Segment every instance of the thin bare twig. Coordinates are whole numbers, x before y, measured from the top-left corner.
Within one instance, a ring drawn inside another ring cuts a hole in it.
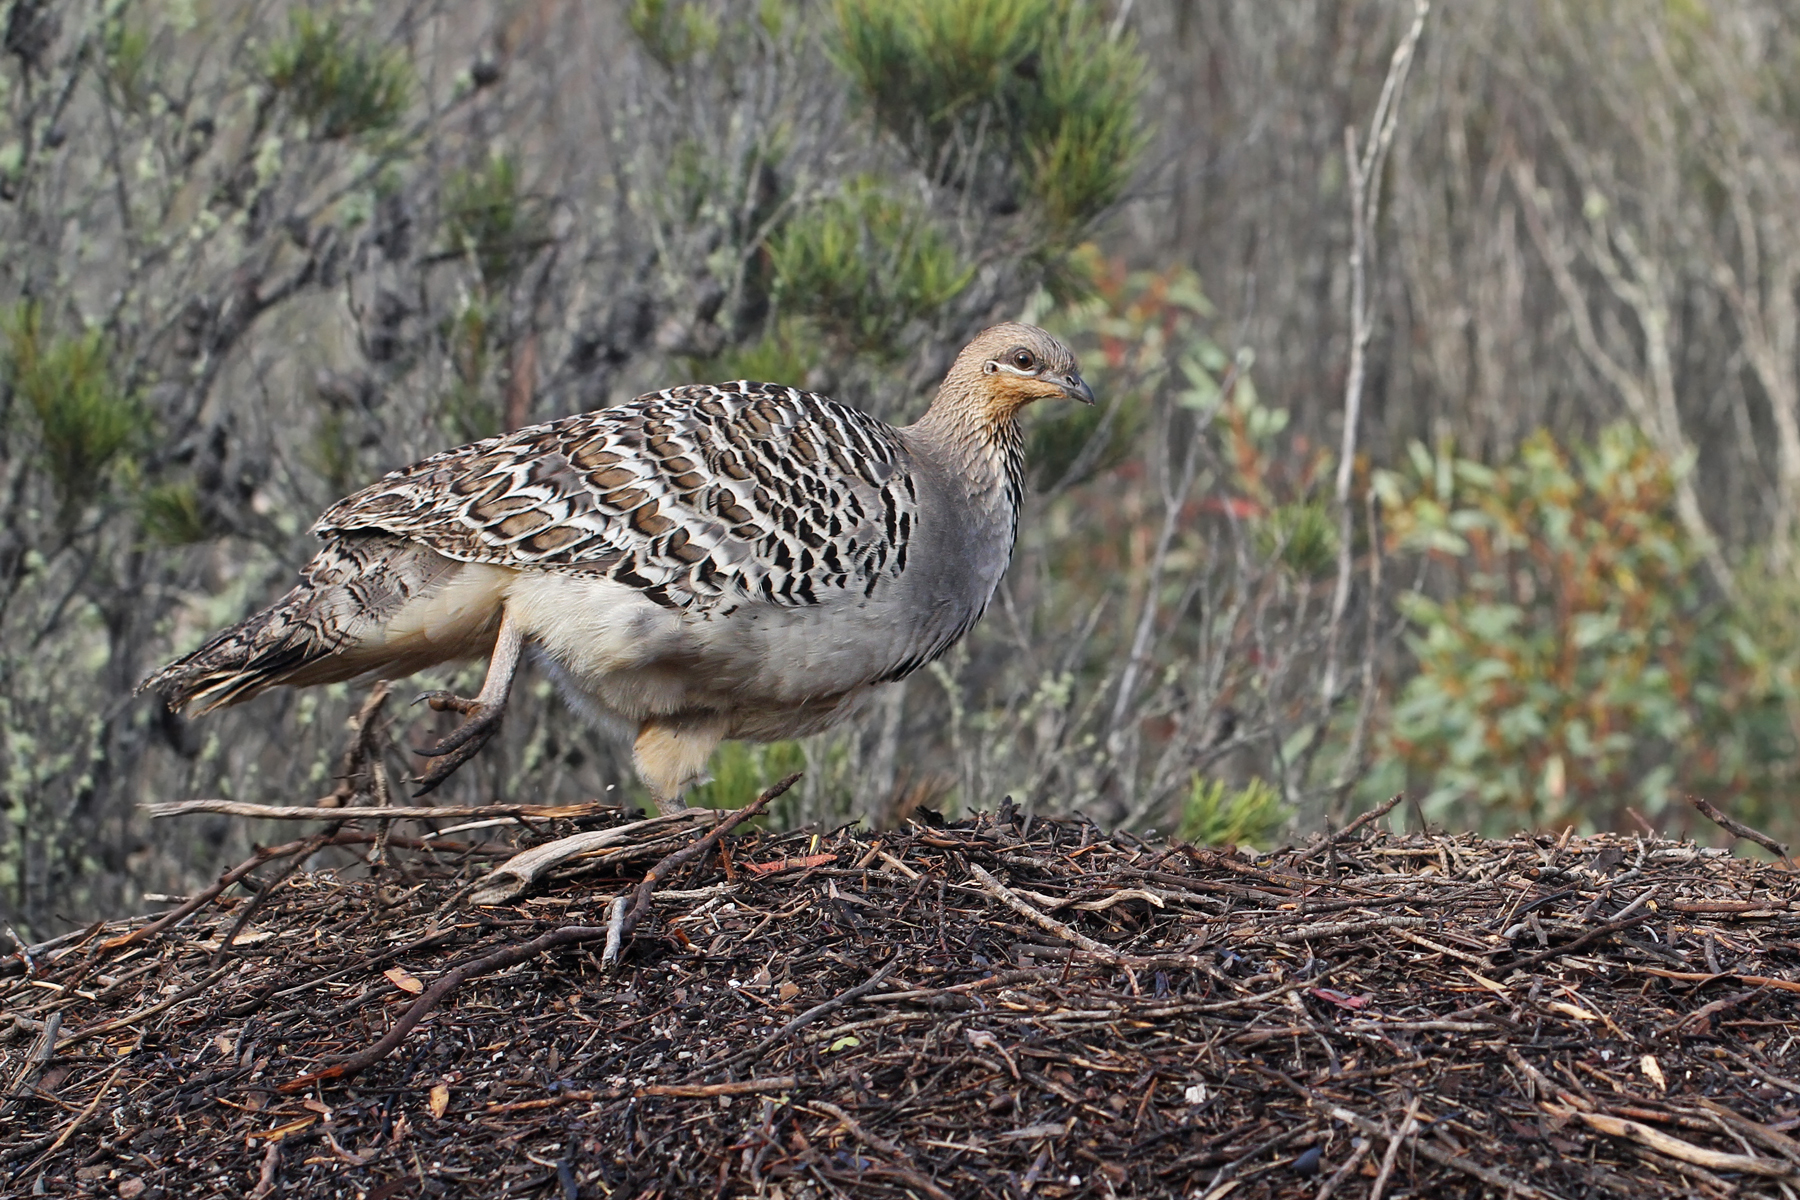
[[[1384,817],[1405,800],[1405,793],[1400,793],[1375,808],[1360,815],[1342,830],[1325,838],[1295,858],[1293,865],[1297,866],[1311,859],[1330,847],[1341,843],[1366,825]]]
[[[268,862],[298,854],[310,854],[326,845],[337,843],[337,835],[327,835],[322,839],[316,836],[276,846],[258,849],[253,856],[221,876],[217,882],[150,924],[101,943],[98,950],[105,953],[133,945],[168,929],[215,899],[226,890]]]
[[[892,959],[862,983],[801,1013],[750,1049],[743,1051],[715,1067],[709,1064],[708,1070],[732,1069],[757,1060],[772,1047],[792,1033],[828,1014],[852,1003],[876,990],[899,966],[900,958]]]
[[[1404,1117],[1398,1130],[1390,1139],[1379,1171],[1370,1191],[1370,1200],[1381,1200],[1399,1155],[1400,1150],[1415,1134],[1417,1127],[1417,1116],[1420,1103],[1416,1096],[1410,1100]]]
[[[453,818],[522,818],[538,820],[570,820],[620,811],[619,805],[595,801],[564,805],[516,804],[446,806],[373,806],[349,808],[334,806],[290,806],[264,805],[216,799],[197,799],[188,801],[160,802],[144,805],[142,809],[155,819],[197,813],[213,813],[257,819],[288,820],[404,819],[429,821]]]
[[[1695,796],[1688,796],[1690,804],[1710,820],[1735,836],[1751,841],[1780,856],[1792,870],[1795,866],[1788,843],[1781,842],[1734,819],[1703,798]]]
[[[1370,125],[1370,134],[1359,157],[1355,127],[1345,128],[1346,163],[1349,171],[1352,214],[1350,355],[1345,385],[1343,426],[1335,483],[1335,501],[1339,514],[1338,568],[1327,633],[1327,658],[1320,698],[1328,710],[1337,700],[1341,625],[1348,606],[1353,570],[1353,513],[1350,501],[1366,372],[1367,347],[1372,331],[1367,280],[1380,208],[1379,182],[1398,123],[1399,105],[1430,8],[1430,0],[1414,0],[1414,19],[1394,51]]]

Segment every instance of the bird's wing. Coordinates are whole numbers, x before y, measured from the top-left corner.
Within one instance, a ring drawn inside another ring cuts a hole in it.
[[[835,591],[870,594],[902,569],[917,513],[917,495],[909,458],[890,427],[856,410],[797,389],[741,381],[717,386],[685,386],[647,395],[623,405],[531,427],[434,456],[390,475],[327,510],[312,529],[321,536],[378,530],[416,541],[453,560],[598,573],[636,588],[664,606],[708,609],[752,598],[789,607],[817,603]]]

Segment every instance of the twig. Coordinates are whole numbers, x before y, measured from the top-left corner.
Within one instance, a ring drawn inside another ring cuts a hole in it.
[[[1715,1119],[1722,1122],[1735,1133],[1748,1137],[1785,1158],[1796,1167],[1800,1167],[1800,1143],[1767,1126],[1744,1117],[1721,1103],[1701,1096],[1696,1103]]]
[[[609,828],[575,834],[539,845],[513,855],[490,872],[472,893],[472,903],[479,906],[503,904],[521,894],[552,869],[573,858],[642,840],[653,845],[657,836],[680,836],[679,826],[695,824],[704,819],[705,810],[687,810],[678,813],[654,817]]]
[[[936,1200],[955,1200],[950,1194],[912,1166],[912,1159],[901,1146],[871,1133],[839,1106],[822,1100],[809,1102],[808,1107],[826,1112],[839,1121],[844,1129],[864,1144],[896,1160],[900,1165],[888,1168],[896,1177]]]
[[[1412,1145],[1414,1152],[1442,1165],[1461,1171],[1494,1187],[1526,1197],[1551,1198],[1553,1194],[1457,1155],[1439,1149],[1428,1142],[1415,1138]],[[1356,1129],[1371,1138],[1388,1136],[1379,1124],[1342,1106],[1332,1105],[1325,1109],[1329,1116]],[[1314,1103],[1322,1103],[1322,1098],[1317,1098]]]
[[[293,855],[292,859],[273,881],[269,881],[256,892],[238,915],[212,956],[211,965],[216,967],[222,963],[232,944],[258,910],[277,887],[303,866],[310,856],[334,838],[340,826],[334,825],[331,829],[315,835]]]
[[[1314,1200],[1328,1200],[1347,1177],[1356,1170],[1369,1153],[1372,1143],[1366,1139],[1357,1139],[1357,1143],[1353,1148],[1352,1153],[1324,1183],[1317,1194]]]
[[[1170,967],[1210,972],[1216,967],[1213,962],[1200,956],[1181,954],[1165,954],[1140,956],[1126,954],[1093,939],[1034,908],[977,864],[971,863],[970,870],[980,884],[982,890],[1034,924],[1109,964],[1126,968],[1165,968]]]
[[[29,1174],[46,1162],[65,1145],[77,1130],[92,1117],[115,1082],[128,1064],[121,1061],[113,1070],[86,1107],[64,1127],[53,1143],[19,1174]]]
[[[1360,815],[1343,829],[1319,842],[1295,858],[1292,865],[1297,866],[1306,862],[1328,848],[1339,845],[1363,827],[1385,816],[1405,800],[1405,793],[1400,793],[1378,806]]]
[[[266,1200],[276,1189],[276,1178],[281,1156],[281,1138],[270,1141],[263,1155],[258,1183],[253,1191],[249,1193],[248,1200]]]
[[[757,1060],[772,1047],[790,1034],[828,1014],[850,1004],[874,991],[898,967],[900,959],[896,956],[873,974],[868,980],[841,994],[816,1005],[795,1017],[755,1046],[716,1065],[708,1064],[707,1070],[733,1069]]]
[[[1327,629],[1327,660],[1320,695],[1328,713],[1337,695],[1341,625],[1348,606],[1353,568],[1354,531],[1350,495],[1357,446],[1366,369],[1367,348],[1372,330],[1367,293],[1367,277],[1380,206],[1379,181],[1397,127],[1399,105],[1430,7],[1430,0],[1414,0],[1414,19],[1394,51],[1370,124],[1370,135],[1359,158],[1354,125],[1345,129],[1346,163],[1349,172],[1352,215],[1350,350],[1344,394],[1344,418],[1335,483],[1335,500],[1339,513],[1338,567]]]
[[[194,997],[209,989],[215,982],[237,969],[238,964],[234,962],[211,972],[199,981],[155,1004],[131,1014],[77,1031],[57,1044],[56,1049],[60,1052],[83,1041],[128,1027]]]
[[[798,1076],[787,1075],[708,1084],[669,1084],[649,1085],[636,1089],[634,1095],[688,1098],[705,1098],[792,1090],[799,1085]]]
[[[1781,857],[1790,869],[1796,869],[1796,865],[1789,852],[1790,848],[1788,843],[1781,842],[1734,819],[1703,798],[1689,795],[1688,799],[1691,805],[1709,819],[1735,836],[1755,843]]]
[[[624,922],[628,905],[628,898],[622,894],[611,902],[606,941],[602,957],[603,965],[610,965],[618,960],[624,933]]]
[[[970,863],[970,871],[980,883],[983,890],[1009,908],[1046,931],[1082,949],[1108,959],[1116,959],[1121,957],[1118,951],[1083,934],[1069,926],[1042,913],[1025,902],[977,864]]]
[[[793,1090],[799,1086],[799,1077],[787,1075],[711,1084],[667,1084],[601,1089],[575,1089],[529,1100],[488,1104],[484,1112],[494,1115],[548,1109],[568,1103],[607,1102],[633,1097],[708,1098]],[[822,1080],[829,1083],[829,1075]]]
[[[130,932],[100,943],[99,950],[103,953],[127,947],[164,931],[206,905],[265,863],[304,852],[311,853],[325,845],[335,843],[335,836],[319,843],[316,838],[307,838],[273,847],[259,848],[253,856],[221,876],[217,882],[155,921]]]
[[[1711,1170],[1733,1171],[1775,1178],[1800,1179],[1800,1172],[1784,1161],[1716,1151],[1679,1139],[1641,1123],[1599,1113],[1578,1111],[1582,1120],[1601,1133],[1631,1140],[1672,1158]]]
[[[705,836],[689,846],[666,857],[657,863],[636,888],[631,906],[618,926],[620,940],[630,937],[649,906],[654,887],[679,866],[710,853],[724,835],[744,821],[761,814],[769,802],[783,794],[802,778],[803,773],[795,772],[767,788],[746,806],[723,819]]]
[[[1370,1200],[1381,1200],[1402,1146],[1413,1137],[1416,1131],[1419,1100],[1415,1095],[1409,1102],[1405,1116],[1398,1131],[1391,1137],[1380,1168],[1370,1192]]]
[[[287,1093],[302,1091],[318,1082],[344,1078],[356,1074],[386,1057],[405,1039],[406,1035],[448,995],[467,980],[526,961],[549,949],[596,939],[605,936],[604,927],[564,926],[522,944],[507,947],[465,963],[443,975],[422,993],[395,1022],[387,1034],[365,1049],[321,1070],[279,1085],[277,1090]]]
[[[1511,971],[1528,970],[1542,962],[1574,952],[1617,932],[1643,924],[1656,918],[1659,914],[1651,912],[1636,914],[1625,919],[1609,922],[1577,937],[1568,942],[1505,964]]]
[[[5,1116],[24,1098],[29,1095],[46,1067],[53,1057],[62,1022],[62,1012],[54,1011],[46,1016],[32,1049],[10,1088],[4,1104],[0,1104],[0,1116]]]
[[[1412,1147],[1414,1152],[1433,1161],[1470,1175],[1504,1191],[1542,1200],[1556,1200],[1555,1194],[1515,1179],[1455,1154],[1439,1149],[1425,1141],[1415,1138]],[[1327,1098],[1280,1071],[1249,1062],[1250,1069],[1272,1080],[1279,1082],[1307,1100],[1310,1105],[1372,1139],[1392,1136],[1380,1124],[1352,1110],[1330,1102]]]
[[[1800,1097],[1800,1083],[1773,1074],[1765,1070],[1746,1056],[1736,1051],[1721,1047],[1725,1056],[1736,1062],[1741,1066],[1766,1082],[1783,1090],[1794,1096]]]
[[[595,801],[565,805],[509,804],[462,806],[375,806],[361,807],[264,805],[216,799],[196,799],[183,801],[150,803],[141,807],[154,819],[197,813],[212,813],[256,819],[282,820],[408,819],[430,821],[454,818],[524,818],[540,820],[573,819],[620,811],[619,805]]]

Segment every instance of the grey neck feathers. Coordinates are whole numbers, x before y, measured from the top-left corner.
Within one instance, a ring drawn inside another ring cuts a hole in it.
[[[957,387],[958,379],[948,379],[928,412],[916,423],[903,431],[907,439],[941,468],[947,481],[966,490],[969,505],[1004,519],[1015,534],[1022,500],[1025,473],[1024,440],[1021,428],[1012,413],[996,419],[992,409],[969,396],[970,389]]]

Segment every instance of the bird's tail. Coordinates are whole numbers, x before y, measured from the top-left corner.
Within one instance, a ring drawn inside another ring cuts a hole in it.
[[[499,622],[503,592],[512,573],[500,568],[449,560],[422,546],[388,534],[334,538],[304,570],[300,584],[275,604],[211,638],[204,645],[145,679],[137,690],[161,692],[171,709],[193,708],[198,714],[239,702],[277,685],[310,686],[374,675],[396,679],[443,662],[486,654],[491,649]]]
[[[318,594],[310,584],[302,584],[275,604],[216,635],[199,648],[162,668],[139,684],[137,691],[158,691],[172,710],[193,708],[198,714],[245,700],[275,685],[301,681],[300,675],[320,675],[316,668],[338,650],[341,639],[332,637],[316,618]],[[303,682],[328,682],[326,678],[307,678]]]

